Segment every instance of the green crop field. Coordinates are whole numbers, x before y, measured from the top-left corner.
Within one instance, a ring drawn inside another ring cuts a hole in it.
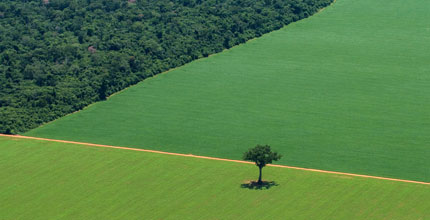
[[[193,62],[182,67],[154,77],[111,97],[108,101],[95,104],[78,113],[70,115],[24,134],[25,135],[159,150],[236,159],[240,159],[245,150],[257,144],[268,144],[285,156],[279,163],[289,165],[430,182],[430,0],[339,0],[334,4],[316,15],[219,54]]]
[[[61,218],[76,219],[368,219],[430,219],[430,188],[426,185],[362,178],[270,167],[264,169],[264,178],[276,182],[271,188],[258,190],[240,187],[245,181],[256,177],[258,170],[253,165],[132,151],[91,147],[78,145],[0,137],[0,219],[57,219]]]

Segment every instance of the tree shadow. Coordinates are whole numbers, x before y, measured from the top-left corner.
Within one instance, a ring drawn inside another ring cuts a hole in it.
[[[272,187],[280,185],[278,184],[274,181],[262,181],[262,183],[260,184],[256,181],[248,181],[242,184],[241,183],[241,188],[247,188],[251,190],[257,190],[270,189]]]

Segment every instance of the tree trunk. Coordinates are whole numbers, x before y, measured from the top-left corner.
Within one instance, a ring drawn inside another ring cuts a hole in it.
[[[262,167],[259,167],[259,175],[258,184],[262,184]]]

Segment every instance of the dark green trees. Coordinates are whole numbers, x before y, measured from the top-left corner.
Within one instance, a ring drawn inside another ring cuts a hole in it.
[[[331,3],[333,0],[184,0],[177,1],[165,0],[42,0],[5,0],[0,2],[0,133],[13,133],[22,132],[67,114],[81,109],[87,105],[106,98],[113,93],[132,85],[146,78],[205,56],[216,53],[310,15]]]
[[[244,154],[243,159],[246,160],[255,162],[257,164],[255,165],[259,167],[259,173],[258,184],[262,184],[262,168],[268,164],[272,163],[272,161],[276,161],[280,159],[281,155],[276,152],[272,152],[271,147],[268,145],[256,145],[255,147],[250,149],[246,152]]]

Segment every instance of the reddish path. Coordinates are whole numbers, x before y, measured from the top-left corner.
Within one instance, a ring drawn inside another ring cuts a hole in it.
[[[46,141],[66,143],[84,145],[88,146],[110,148],[128,150],[148,152],[155,153],[163,154],[180,156],[197,158],[214,160],[225,161],[240,163],[251,164],[255,164],[252,162],[237,160],[225,159],[212,157],[200,156],[189,154],[185,154],[166,152],[161,151],[132,148],[115,146],[96,144],[79,142],[59,140],[42,138],[24,136],[16,135],[10,135],[0,134],[0,136],[7,137],[26,139],[41,140]],[[267,166],[284,168],[300,170],[316,172],[333,174],[351,176],[359,177],[376,179],[393,181],[411,183],[421,184],[426,185],[430,185],[430,182],[424,182],[398,179],[382,177],[373,176],[356,174],[339,172],[314,169],[296,167],[290,166],[269,164]]]

